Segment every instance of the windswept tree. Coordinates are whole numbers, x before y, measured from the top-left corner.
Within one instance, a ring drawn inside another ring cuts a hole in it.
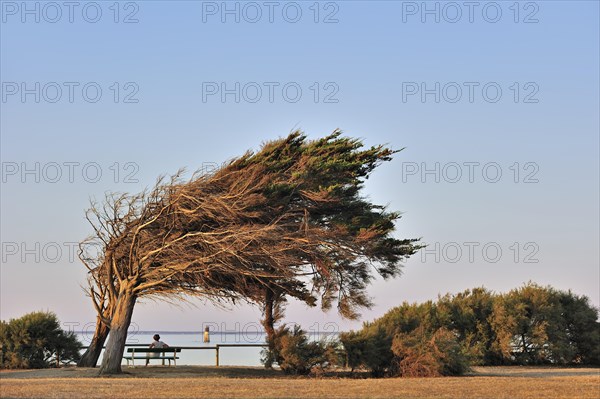
[[[107,338],[110,330],[110,321],[113,313],[118,283],[114,274],[107,271],[113,267],[110,262],[119,263],[128,255],[126,251],[116,249],[126,246],[124,242],[139,217],[139,208],[149,194],[144,193],[136,195],[114,193],[116,194],[106,194],[103,203],[92,202],[91,207],[86,213],[86,218],[94,230],[94,233],[79,244],[79,258],[88,270],[87,286],[83,288],[91,299],[97,314],[94,334],[87,349],[78,362],[78,367],[95,367]]]
[[[343,137],[339,130],[330,135],[316,141],[307,141],[305,136],[298,132],[291,134],[285,139],[267,143],[258,153],[247,154],[230,166],[236,169],[242,169],[254,165],[263,165],[270,171],[276,171],[278,179],[273,181],[265,195],[278,212],[297,216],[295,223],[289,224],[290,228],[319,233],[326,244],[318,248],[318,253],[310,253],[311,258],[301,258],[304,264],[300,272],[291,280],[258,280],[254,291],[247,296],[262,307],[264,317],[263,322],[269,343],[273,335],[275,321],[283,315],[283,310],[287,297],[292,297],[311,305],[320,304],[324,311],[330,309],[335,302],[341,316],[354,319],[359,316],[358,309],[371,307],[371,302],[366,289],[376,273],[385,278],[396,277],[401,273],[401,262],[421,248],[416,239],[398,239],[391,237],[400,213],[387,211],[383,206],[374,204],[360,194],[364,183],[373,170],[383,162],[390,161],[395,151],[383,146],[377,146],[364,149],[361,140]]]
[[[285,278],[291,271],[288,265],[296,261],[298,251],[307,250],[319,244],[310,242],[301,231],[284,230],[279,222],[267,216],[269,205],[261,195],[256,193],[257,188],[266,184],[266,177],[258,167],[237,171],[198,177],[184,184],[179,181],[177,176],[168,181],[160,180],[151,192],[116,200],[109,200],[104,206],[91,208],[96,232],[111,229],[119,232],[106,242],[102,259],[92,271],[93,279],[106,292],[106,299],[96,291],[91,294],[98,315],[110,330],[100,373],[119,373],[128,328],[136,301],[142,297],[176,297],[182,295],[198,295],[215,301],[236,299],[248,276],[255,278]],[[267,264],[270,271],[257,269],[256,264]]]
[[[142,297],[166,298],[193,294],[214,301],[244,300],[264,305],[266,333],[272,333],[274,320],[287,296],[292,296],[310,304],[320,303],[327,310],[336,301],[340,313],[347,317],[356,317],[358,308],[371,306],[366,290],[374,271],[385,277],[398,276],[402,261],[420,248],[415,239],[399,240],[391,237],[398,215],[359,196],[363,181],[380,162],[391,160],[394,151],[381,146],[363,150],[360,141],[343,137],[337,132],[320,140],[307,141],[305,136],[297,132],[286,138],[265,144],[257,153],[248,153],[211,173],[196,175],[184,183],[178,174],[169,180],[161,179],[151,191],[137,195],[111,196],[101,205],[93,205],[88,218],[94,227],[95,235],[89,242],[101,243],[102,250],[94,256],[81,255],[91,274],[90,293],[100,320],[110,331],[100,373],[119,373],[127,331],[136,301]]]

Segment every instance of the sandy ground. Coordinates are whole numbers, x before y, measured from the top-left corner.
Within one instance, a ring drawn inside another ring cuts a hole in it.
[[[98,377],[98,369],[69,367],[58,369],[7,371],[0,372],[0,397],[39,398],[64,398],[68,397],[95,398],[167,398],[171,397],[192,398],[196,397],[209,398],[229,397],[234,398],[413,398],[582,398],[600,399],[600,369],[588,368],[500,367],[476,367],[471,375],[462,377],[430,378],[392,378],[388,379],[351,378],[341,372],[319,377],[299,377],[285,376],[279,371],[245,367],[185,366],[171,367],[152,366],[147,367],[124,368],[125,374],[111,377]]]
[[[106,378],[209,378],[213,377],[226,378],[258,378],[309,379],[311,377],[300,377],[288,376],[277,370],[267,370],[262,367],[223,366],[219,367],[209,366],[187,366],[167,367],[150,365],[150,366],[123,367],[124,375],[105,377]],[[512,367],[475,367],[467,377],[518,377],[541,378],[579,376],[600,376],[600,368],[565,368],[543,367],[524,367],[514,366]],[[0,381],[16,379],[64,378],[98,378],[98,368],[78,368],[73,366],[71,367],[29,370],[0,370]],[[332,373],[322,378],[338,378],[342,375],[347,377],[348,373]],[[359,374],[358,378],[367,377]]]

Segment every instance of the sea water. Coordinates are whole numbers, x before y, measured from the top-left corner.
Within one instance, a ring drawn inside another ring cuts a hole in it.
[[[178,355],[177,365],[216,365],[216,350],[207,347],[213,347],[217,344],[238,344],[242,345],[255,344],[262,344],[266,342],[265,332],[210,332],[210,343],[203,343],[203,331],[192,332],[188,331],[137,331],[129,333],[126,343],[126,347],[148,347],[153,340],[153,334],[160,334],[160,340],[171,346],[186,347],[204,347],[208,349],[183,349]],[[261,353],[263,347],[219,347],[219,365],[242,366],[261,366]],[[338,336],[337,334],[329,332],[313,332],[308,334],[311,340],[329,340]],[[91,333],[78,332],[78,337],[84,346],[90,345]],[[140,365],[146,364],[142,358],[135,362]],[[160,360],[152,360],[150,364],[160,364]],[[127,360],[123,359],[123,365]],[[124,356],[128,355],[125,350]]]

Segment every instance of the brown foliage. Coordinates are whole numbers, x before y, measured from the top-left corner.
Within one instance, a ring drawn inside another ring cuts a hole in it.
[[[339,137],[339,131],[319,141],[306,143],[304,136],[296,132],[286,138],[265,144],[260,152],[246,154],[211,173],[194,175],[189,181],[183,181],[181,171],[169,179],[161,178],[152,189],[136,195],[118,194],[108,195],[103,204],[93,203],[87,217],[96,233],[81,245],[80,257],[90,272],[89,291],[100,319],[113,329],[117,313],[121,328],[128,323],[136,299],[141,297],[180,298],[185,295],[200,296],[217,303],[241,300],[263,304],[270,296],[272,312],[280,312],[286,296],[294,296],[311,305],[316,302],[316,294],[321,294],[322,307],[327,308],[337,299],[339,312],[348,317],[357,317],[356,308],[371,305],[364,289],[372,277],[369,268],[374,263],[383,264],[377,271],[385,277],[399,274],[399,262],[417,250],[412,240],[399,241],[388,236],[398,216],[358,198],[361,180],[383,160],[389,160],[393,151],[380,146],[359,152],[360,142]],[[276,319],[272,313],[265,321]],[[127,306],[117,304],[126,299]],[[353,212],[360,216],[352,220]]]
[[[455,335],[447,329],[441,328],[430,335],[422,326],[409,333],[400,333],[395,336],[392,343],[392,351],[395,356],[391,374],[406,377],[437,377],[443,375],[461,375],[469,369],[468,364],[460,352],[460,348]]]

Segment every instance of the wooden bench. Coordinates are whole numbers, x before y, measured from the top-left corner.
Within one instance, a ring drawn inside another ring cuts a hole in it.
[[[127,360],[127,364],[129,367],[129,361],[131,360],[133,366],[135,366],[135,359],[151,360],[155,359],[159,359],[163,360],[163,366],[164,364],[164,360],[169,360],[169,367],[172,359],[176,367],[177,354],[181,352],[181,348],[176,347],[158,348],[128,348],[127,351],[128,355],[122,357]],[[136,356],[136,354],[143,354],[143,356]],[[151,354],[158,354],[158,356],[151,356]]]

